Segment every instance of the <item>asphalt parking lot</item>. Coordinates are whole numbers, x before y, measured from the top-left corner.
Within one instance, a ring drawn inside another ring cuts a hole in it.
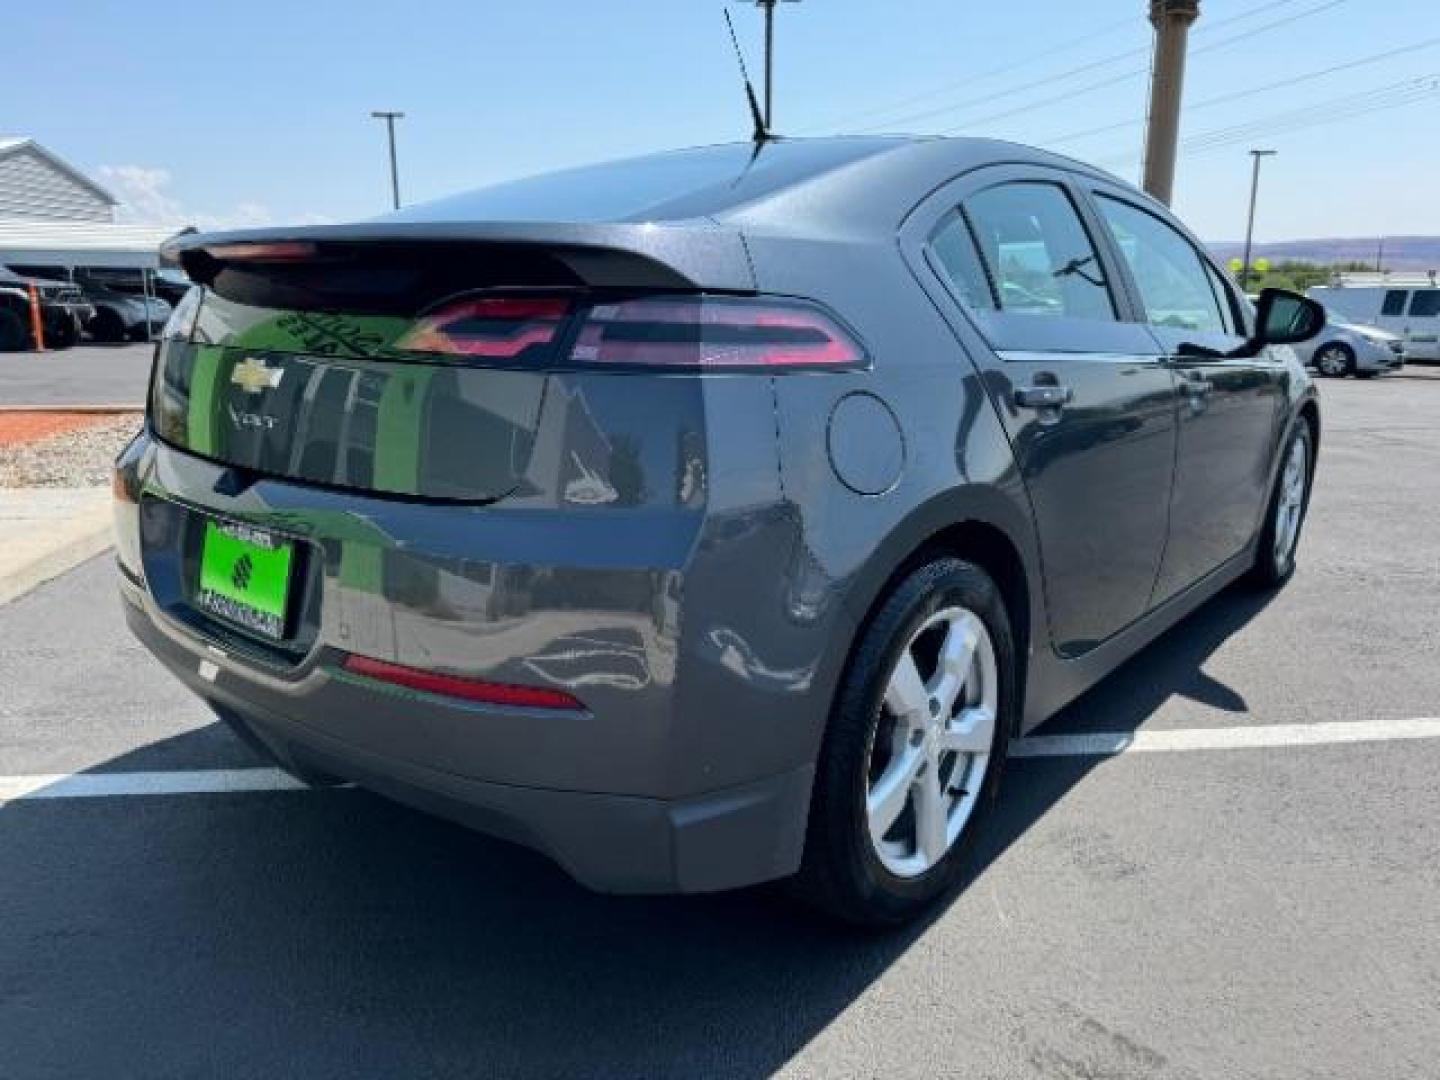
[[[97,407],[128,409],[143,408],[154,346],[144,343],[111,345],[88,344],[43,353],[25,352],[0,352],[0,408],[64,408]]]
[[[764,890],[696,899],[622,899],[589,895],[537,856],[350,790],[28,799],[0,803],[0,1077],[729,1075],[1126,1078],[1435,1077],[1440,1042],[1440,739],[1387,739],[1213,750],[1160,738],[1161,752],[1015,759],[971,888],[927,925],[896,935],[860,938],[814,922]],[[1370,381],[1323,382],[1325,428],[1317,484],[1297,575],[1278,596],[1224,593],[1046,726],[1043,735],[1269,730],[1275,725],[1374,724],[1440,717],[1440,367]],[[104,556],[0,610],[0,776],[226,769],[258,764],[125,635]]]

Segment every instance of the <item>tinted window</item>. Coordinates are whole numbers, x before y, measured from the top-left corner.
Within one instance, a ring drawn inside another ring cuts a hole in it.
[[[980,260],[967,224],[959,213],[952,213],[942,223],[932,238],[931,247],[939,271],[948,280],[963,302],[972,309],[995,309],[997,305],[992,288]]]
[[[1397,317],[1404,315],[1406,301],[1409,294],[1407,290],[1391,290],[1386,293],[1382,310],[1382,316]]]
[[[1440,314],[1440,290],[1424,290],[1415,292],[1410,309],[1410,317],[1433,318]]]
[[[1226,333],[1228,329],[1205,263],[1193,246],[1178,232],[1154,215],[1122,202],[1101,195],[1097,202],[1136,280],[1146,312],[1147,321],[1154,325],[1203,333]]]
[[[992,187],[968,199],[964,206],[993,288],[993,302],[1006,312],[1077,318],[1115,320],[1116,313],[1100,260],[1068,195],[1059,187],[1049,183],[1017,182]]]

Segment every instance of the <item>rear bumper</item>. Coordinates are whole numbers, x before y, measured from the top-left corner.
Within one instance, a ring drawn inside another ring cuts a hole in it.
[[[408,696],[401,701],[388,692],[359,687],[317,665],[288,684],[198,639],[155,608],[144,591],[121,574],[121,590],[127,620],[133,632],[166,667],[244,737],[296,775],[346,780],[399,801],[545,853],[585,886],[602,891],[625,893],[705,892],[745,886],[790,875],[799,867],[814,769],[808,765],[748,783],[681,799],[665,799],[496,783],[436,767],[436,749],[429,736],[454,721],[457,708],[471,714],[471,753],[510,753],[505,745],[487,745],[485,720],[496,712]],[[536,733],[535,752],[563,752],[553,731]],[[564,722],[537,714],[535,724]]]

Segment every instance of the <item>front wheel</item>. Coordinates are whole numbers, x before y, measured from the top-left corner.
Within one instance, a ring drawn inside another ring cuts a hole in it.
[[[1252,581],[1263,587],[1277,587],[1289,579],[1294,570],[1300,534],[1308,506],[1313,467],[1314,437],[1309,423],[1302,419],[1295,424],[1272,495],[1251,574]]]
[[[1016,655],[1007,614],[998,589],[983,569],[959,559],[943,558],[916,569],[888,594],[860,639],[838,693],[821,753],[798,888],[803,898],[848,922],[890,926],[913,918],[961,882],[964,855],[994,801],[1017,708]]]
[[[1325,345],[1316,352],[1314,362],[1317,369],[1322,375],[1329,377],[1343,377],[1355,372],[1355,358],[1353,352],[1345,344],[1336,342]]]

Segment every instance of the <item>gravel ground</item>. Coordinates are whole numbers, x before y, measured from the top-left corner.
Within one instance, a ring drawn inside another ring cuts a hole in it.
[[[141,426],[142,413],[121,413],[102,419],[86,427],[15,446],[0,446],[0,488],[37,487],[76,487],[109,484],[114,458]]]

